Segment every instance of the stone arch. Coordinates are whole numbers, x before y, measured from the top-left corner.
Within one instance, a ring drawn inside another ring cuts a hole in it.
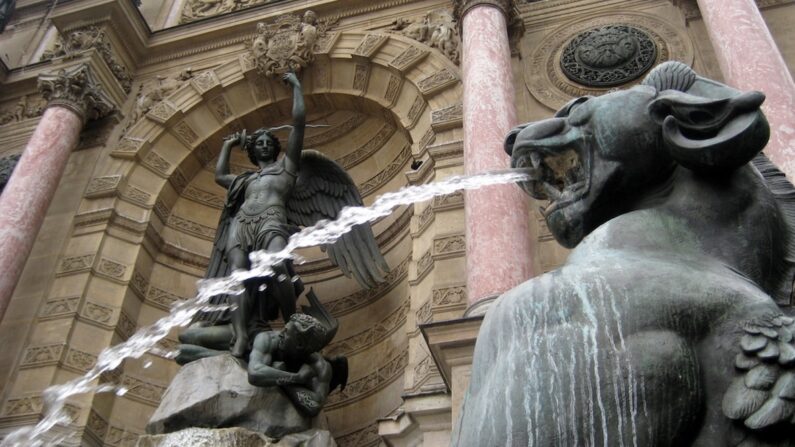
[[[136,327],[151,323],[189,290],[202,271],[202,253],[185,248],[187,239],[167,234],[173,209],[219,150],[221,136],[244,127],[253,128],[266,111],[283,109],[289,101],[289,91],[274,81],[261,78],[244,55],[202,73],[185,83],[135,123],[115,146],[106,148],[110,156],[99,166],[87,189],[66,258],[86,252],[91,254],[89,276],[108,277],[102,266],[116,266],[116,286],[104,302],[114,311],[112,326],[117,338],[127,338]],[[373,162],[381,147],[336,154],[357,170],[353,177],[372,190],[364,195],[367,203],[379,192],[409,183],[423,183],[433,178],[435,158],[428,148],[441,147],[442,159],[461,150],[461,86],[458,68],[435,50],[399,35],[346,32],[334,35],[303,75],[302,81],[310,110],[329,105],[342,110],[345,103],[379,116],[379,121],[395,126],[393,139],[406,144]],[[336,352],[362,353],[368,340],[380,344],[361,358],[360,364],[386,363],[377,370],[352,379],[361,383],[329,403],[330,413],[353,401],[369,401],[368,406],[391,405],[373,396],[386,391],[398,402],[403,388],[402,373],[409,360],[405,335],[395,331],[409,319],[408,280],[417,276],[410,253],[419,251],[406,230],[415,207],[408,207],[399,215],[379,223],[378,235],[396,252],[388,259],[393,270],[388,286],[371,294],[343,285],[350,292],[331,301],[340,315],[355,320],[355,312],[386,295],[395,296],[366,328],[342,329],[332,349]],[[127,399],[142,403],[142,413],[148,417],[167,383],[153,381],[146,377],[172,377],[177,369],[173,363],[157,361],[148,371],[138,364],[125,365],[121,380],[138,391],[121,398],[101,394],[92,400],[89,415],[111,424],[116,415],[114,399]],[[322,260],[310,263],[308,275],[320,282],[343,284]],[[164,255],[178,262],[176,276],[158,269],[157,257]],[[415,159],[423,162],[419,170],[403,176]],[[171,337],[161,347],[171,349],[176,341]],[[174,282],[169,290],[161,284]],[[384,414],[393,408],[378,408]],[[218,196],[207,199],[217,204]]]

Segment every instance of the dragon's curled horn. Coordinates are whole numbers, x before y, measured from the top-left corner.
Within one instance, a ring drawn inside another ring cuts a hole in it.
[[[657,66],[641,84],[654,87],[659,95],[649,104],[649,112],[652,119],[660,125],[665,146],[674,160],[693,171],[716,172],[730,172],[749,162],[763,149],[769,138],[769,126],[760,107],[765,98],[764,94],[756,91],[742,92],[718,82],[700,77],[687,65],[674,61],[670,61]]]
[[[339,327],[339,321],[329,313],[327,309],[322,305],[312,289],[311,289],[305,294],[309,302],[309,306],[301,305],[303,313],[304,313],[313,317],[319,321],[322,326],[326,329],[325,335],[322,346],[328,345],[333,339]]]

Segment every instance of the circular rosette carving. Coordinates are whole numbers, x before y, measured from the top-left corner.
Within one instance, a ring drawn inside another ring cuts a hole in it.
[[[620,85],[638,78],[652,66],[657,56],[657,46],[648,34],[635,27],[623,25],[608,25],[586,31],[573,38],[563,50],[560,64],[564,74],[572,81],[591,87],[610,87]]]
[[[655,16],[643,13],[629,12],[621,14],[609,14],[563,23],[550,31],[527,35],[522,42],[522,52],[530,56],[523,58],[524,68],[523,73],[528,90],[540,103],[557,110],[573,98],[587,95],[598,96],[616,87],[625,88],[639,81],[651,67],[668,60],[676,60],[692,65],[694,54],[692,43],[685,31]]]

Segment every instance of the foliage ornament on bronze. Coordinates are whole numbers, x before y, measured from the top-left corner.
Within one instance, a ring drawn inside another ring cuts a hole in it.
[[[481,327],[474,353],[471,380],[452,443],[458,447],[503,445],[794,446],[795,405],[795,320],[789,315],[795,270],[795,188],[762,153],[771,131],[760,107],[766,96],[758,91],[741,91],[699,76],[682,62],[667,62],[653,69],[640,85],[600,96],[575,98],[549,119],[522,125],[510,132],[504,144],[513,166],[527,171],[529,180],[519,185],[531,197],[551,202],[540,210],[557,242],[573,249],[563,267],[531,279],[500,296],[490,308]]]
[[[291,71],[297,74],[314,61],[315,57],[316,44],[327,35],[328,28],[335,23],[325,20],[318,20],[316,14],[308,9],[301,17],[295,14],[286,14],[278,17],[271,23],[261,22],[257,23],[256,35],[252,41],[250,52],[258,72],[266,76],[278,76]]]
[[[574,37],[563,50],[560,63],[563,72],[570,80],[589,87],[611,87],[623,84],[638,78],[652,66],[657,57],[657,48],[650,36],[638,28],[626,25],[608,25],[586,31]]]

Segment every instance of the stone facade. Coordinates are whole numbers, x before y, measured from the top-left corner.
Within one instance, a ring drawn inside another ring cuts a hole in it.
[[[84,373],[96,363],[98,353],[164,316],[173,304],[193,295],[206,267],[225,192],[213,182],[213,168],[224,136],[239,130],[286,124],[290,121],[289,91],[262,68],[261,59],[299,55],[309,122],[306,144],[337,160],[350,172],[368,205],[380,194],[406,186],[437,181],[464,172],[463,66],[459,14],[484,5],[505,12],[510,26],[517,121],[523,122],[546,117],[573,96],[601,93],[637,82],[605,86],[574,82],[561,68],[561,55],[579,35],[601,27],[618,26],[640,30],[655,47],[654,61],[682,60],[709,78],[722,79],[696,0],[571,0],[466,2],[389,0],[313,2],[276,1],[143,0],[139,7],[129,0],[71,1],[50,8],[50,1],[21,1],[0,39],[0,159],[13,160],[26,146],[52,94],[37,81],[85,62],[117,112],[89,117],[65,170],[0,326],[0,436],[37,421],[42,413],[41,390]],[[304,250],[299,272],[341,324],[328,353],[349,356],[351,376],[346,391],[331,394],[325,413],[327,426],[339,446],[446,445],[468,376],[467,360],[477,332],[477,319],[461,320],[469,303],[466,260],[465,194],[456,193],[402,208],[373,225],[376,238],[391,268],[386,282],[367,292],[333,268],[319,248]],[[134,446],[179,366],[162,354],[176,346],[176,332],[161,341],[158,351],[124,363],[106,378],[128,387],[127,394],[88,393],[68,402],[76,445]],[[795,66],[795,1],[758,1],[786,63]],[[539,214],[531,210],[532,270],[541,273],[557,267],[568,254],[553,241]],[[294,33],[310,33],[301,21],[308,7],[316,13],[315,36],[270,33],[286,42],[281,54],[256,48],[261,31],[290,15]],[[231,164],[235,173],[247,169],[247,157],[236,151]]]

